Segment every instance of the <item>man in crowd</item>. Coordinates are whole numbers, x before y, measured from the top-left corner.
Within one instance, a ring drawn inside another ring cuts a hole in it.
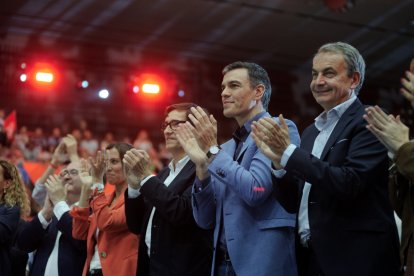
[[[167,168],[161,170],[157,176],[152,175],[150,158],[145,150],[132,149],[125,154],[123,162],[129,176],[129,185],[125,195],[125,208],[127,224],[131,231],[141,236],[139,251],[137,275],[183,275],[206,276],[210,274],[210,268],[212,252],[211,243],[211,232],[200,229],[196,224],[192,215],[191,196],[191,189],[195,174],[195,165],[190,160],[177,140],[175,132],[179,124],[186,123],[190,109],[196,105],[189,103],[182,103],[169,106],[166,110],[166,117],[162,127],[164,133],[166,148],[172,155],[172,160]]]
[[[284,177],[272,183],[271,162],[258,149],[250,135],[252,121],[271,116],[266,112],[271,94],[271,85],[267,72],[258,64],[247,62],[236,62],[226,66],[223,70],[223,77],[221,94],[224,116],[237,120],[238,128],[233,134],[233,138],[219,147],[217,141],[217,124],[213,116],[209,116],[200,108],[193,108],[190,117],[194,127],[188,122],[179,127],[178,137],[181,144],[196,166],[197,175],[193,191],[193,206],[194,216],[198,225],[206,229],[214,229],[214,260],[212,266],[214,275],[236,275],[240,276],[263,275],[297,275],[294,246],[294,230],[296,215],[287,212],[276,195],[277,186],[283,184]],[[289,133],[293,142],[299,146],[299,136],[295,125],[289,121]]]
[[[61,170],[59,176],[50,174],[43,188],[47,190],[42,210],[31,221],[26,224],[17,239],[17,245],[23,250],[29,252],[36,251],[30,270],[29,275],[66,276],[82,275],[82,271],[86,257],[86,242],[72,239],[72,218],[69,213],[70,207],[76,203],[79,199],[82,185],[79,176],[80,165],[79,161],[73,161]],[[52,167],[47,169],[48,171],[55,168]],[[53,167],[58,164],[52,163]]]
[[[301,195],[298,199],[298,265],[301,275],[361,275],[399,275],[400,271],[398,252],[399,247],[397,230],[387,191],[388,173],[388,164],[387,151],[366,127],[366,123],[363,118],[365,108],[357,97],[363,83],[365,72],[365,62],[357,49],[346,43],[338,42],[326,44],[320,47],[313,59],[311,90],[316,101],[324,110],[303,133],[301,147],[294,145],[286,134],[288,128],[280,114],[280,125],[266,119],[260,120],[254,125],[255,142],[265,155],[269,157],[276,169],[284,169],[286,174],[300,183],[290,183],[299,189]]]

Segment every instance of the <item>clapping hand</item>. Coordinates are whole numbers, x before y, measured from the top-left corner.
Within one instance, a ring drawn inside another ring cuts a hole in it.
[[[386,148],[391,152],[395,154],[401,145],[409,141],[409,128],[401,122],[399,115],[395,117],[392,115],[387,115],[380,107],[376,106],[366,108],[366,114],[362,116],[368,122],[367,129],[371,131]]]
[[[279,115],[280,126],[273,118],[267,117],[263,118],[256,122],[253,122],[252,127],[252,137],[255,142],[257,146],[263,153],[267,157],[271,160],[276,169],[282,169],[282,166],[280,164],[281,158],[284,152],[289,145],[290,144],[289,129],[283,117],[283,115]]]
[[[178,140],[181,146],[193,162],[198,166],[205,164],[208,160],[205,152],[201,149],[198,141],[195,136],[193,126],[188,122],[184,123],[186,124],[181,124],[177,129],[175,133],[176,137]]]
[[[189,115],[189,119],[193,124],[187,123],[188,128],[192,131],[194,136],[203,152],[207,152],[211,146],[218,146],[217,137],[217,122],[213,115],[208,116],[207,114],[201,107],[197,106],[196,108],[192,106],[191,110],[192,114]]]
[[[51,175],[47,180],[45,184],[45,185],[47,189],[49,198],[51,202],[55,205],[59,202],[61,201],[65,201],[66,199],[67,190],[67,186],[64,187],[60,179],[57,175]]]
[[[88,163],[85,159],[81,159],[80,162],[80,172],[79,177],[82,183],[82,188],[87,191],[89,191],[91,188],[93,184],[93,178],[91,174],[90,173],[90,167]]]
[[[146,177],[152,174],[151,165],[151,160],[147,152],[143,150],[139,150],[134,148],[126,152],[123,159],[124,169],[125,174],[127,178],[128,185],[135,189],[139,189],[141,181]]]
[[[103,176],[105,172],[106,166],[105,161],[106,151],[102,152],[103,151],[98,151],[96,156],[95,158],[89,157],[89,161],[91,172],[92,179],[94,183],[102,183],[103,181]]]

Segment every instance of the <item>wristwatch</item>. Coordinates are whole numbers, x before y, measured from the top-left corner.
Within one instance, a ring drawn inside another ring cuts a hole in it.
[[[206,153],[207,157],[208,158],[209,158],[213,155],[215,155],[220,151],[221,147],[217,145],[212,146],[210,147],[208,152]]]

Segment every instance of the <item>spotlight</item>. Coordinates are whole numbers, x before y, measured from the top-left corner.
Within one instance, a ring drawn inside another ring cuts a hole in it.
[[[20,81],[22,82],[26,82],[27,80],[27,75],[23,73],[23,74],[20,75]]]
[[[98,94],[101,99],[106,99],[108,98],[110,93],[109,92],[107,89],[103,89],[101,90],[100,90]]]
[[[178,96],[180,97],[184,97],[185,95],[185,91],[181,89],[178,91]]]
[[[87,80],[83,80],[81,83],[81,87],[85,89],[89,86],[89,82]]]

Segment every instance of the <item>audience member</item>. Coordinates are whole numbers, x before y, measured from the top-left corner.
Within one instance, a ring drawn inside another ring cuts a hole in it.
[[[414,218],[414,192],[413,188],[414,180],[414,141],[409,141],[409,128],[401,122],[400,116],[388,115],[377,106],[366,108],[366,115],[363,116],[368,123],[367,127],[388,150],[389,155],[392,160],[390,169],[390,175],[389,186],[391,202],[395,211],[402,221],[402,226],[400,254],[402,263],[406,266],[405,275],[414,275],[414,245],[413,240]],[[403,94],[411,103],[414,109],[414,58],[411,63],[410,70],[406,72],[406,78],[402,78],[401,83],[403,86],[401,90]]]
[[[167,168],[161,171],[157,176],[153,176],[150,157],[146,151],[137,149],[130,149],[123,158],[124,165],[127,170],[135,179],[130,181],[125,196],[125,208],[128,227],[131,231],[142,236],[142,242],[140,243],[137,275],[192,275],[197,276],[210,275],[210,271],[212,252],[212,233],[199,228],[194,221],[191,204],[191,189],[195,176],[195,167],[178,142],[174,132],[178,125],[187,121],[191,108],[196,106],[191,103],[173,104],[167,108],[165,113],[166,117],[162,127],[164,134],[166,148],[172,156],[172,160]]]
[[[84,160],[82,167],[81,179],[83,183],[82,188],[79,205],[74,207],[71,213],[74,220],[72,233],[74,238],[87,241],[87,258],[83,270],[83,276],[90,275],[109,275],[128,276],[136,274],[138,251],[138,237],[134,234],[129,232],[126,222],[124,193],[127,187],[127,183],[122,161],[125,154],[133,146],[123,143],[109,144],[104,153],[98,151],[97,156],[91,163],[91,175],[89,175],[89,169]],[[103,193],[103,176],[104,172],[108,183],[115,186],[115,191],[108,196]],[[93,184],[95,188],[91,190]],[[93,196],[90,202],[90,196]]]
[[[398,235],[393,213],[388,197],[388,163],[386,150],[367,129],[363,118],[364,106],[357,97],[363,83],[365,72],[365,62],[357,49],[347,43],[338,42],[326,44],[320,47],[313,59],[311,90],[316,101],[324,110],[303,133],[301,147],[293,145],[287,135],[288,130],[282,115],[280,115],[280,125],[265,119],[259,120],[253,127],[255,142],[265,155],[271,159],[275,168],[285,170],[285,174],[298,181],[298,185],[290,184],[300,190],[293,195],[301,194],[298,217],[298,264],[300,275],[362,275],[400,275],[400,264],[398,256]]]
[[[18,268],[16,264],[20,264],[19,261],[21,256],[14,255],[13,246],[14,235],[17,230],[19,224],[20,218],[28,215],[30,211],[25,188],[17,169],[13,164],[5,160],[0,160],[0,275],[22,275],[22,270]],[[27,256],[23,256],[25,261],[27,261]]]
[[[35,183],[34,188],[32,192],[32,198],[42,207],[47,194],[46,185],[45,187],[46,181],[60,166],[69,161],[74,162],[79,161],[77,142],[73,136],[69,134],[61,140],[61,141],[54,151],[51,161],[49,165],[46,169],[42,175]]]
[[[69,213],[70,209],[78,202],[81,191],[82,184],[79,176],[80,165],[79,161],[75,161],[63,168],[59,175],[50,175],[45,184],[47,193],[42,210],[28,223],[24,227],[17,239],[17,243],[20,248],[28,252],[36,251],[29,271],[29,275],[66,275],[70,276],[81,275],[86,256],[86,242],[72,239],[72,226],[73,220]],[[44,176],[50,171],[48,169]]]
[[[195,127],[187,121],[178,128],[177,137],[181,145],[196,165],[197,176],[193,190],[193,212],[197,224],[204,229],[214,229],[214,260],[212,266],[214,275],[297,275],[295,256],[294,229],[297,214],[289,214],[273,196],[274,190],[271,173],[271,162],[259,151],[250,135],[252,121],[271,116],[266,112],[271,94],[271,85],[267,72],[257,64],[246,62],[236,62],[226,66],[223,70],[222,92],[223,112],[224,116],[235,119],[239,126],[231,139],[219,147],[217,141],[217,123],[213,116],[208,116],[200,107],[192,109],[191,120]],[[291,136],[294,143],[299,144],[299,135],[294,124],[289,122]]]

